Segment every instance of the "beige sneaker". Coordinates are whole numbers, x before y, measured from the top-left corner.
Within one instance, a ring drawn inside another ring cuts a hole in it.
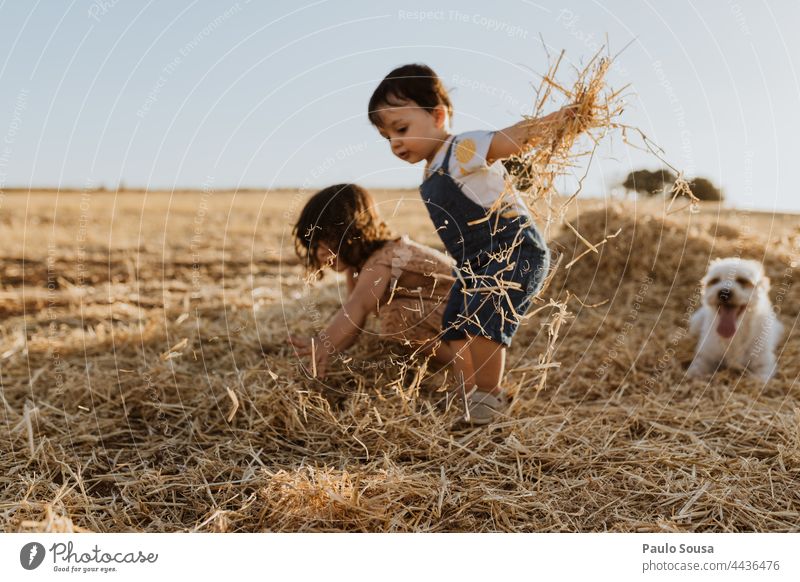
[[[464,421],[470,424],[477,425],[485,425],[499,418],[508,405],[508,401],[502,393],[494,394],[476,390],[467,395],[466,410]]]

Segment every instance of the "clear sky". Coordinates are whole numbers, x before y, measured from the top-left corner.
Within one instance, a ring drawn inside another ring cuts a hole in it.
[[[553,53],[564,49],[571,64],[583,63],[608,39],[612,54],[632,42],[617,60],[608,81],[615,87],[632,84],[623,122],[639,127],[666,150],[666,157],[689,175],[706,176],[724,189],[731,206],[800,211],[800,199],[795,172],[800,160],[800,34],[800,3],[794,1],[526,1],[273,1],[7,0],[0,3],[0,187],[33,185],[75,187],[100,184],[158,188],[187,187],[317,187],[350,180],[366,186],[416,187],[422,170],[393,157],[366,117],[366,103],[377,82],[396,65],[421,61],[435,68],[450,89],[455,108],[454,132],[508,126],[531,109],[537,77],[548,65],[542,40]],[[632,168],[657,167],[656,160],[615,140],[596,159],[585,188],[588,195],[608,195]]]

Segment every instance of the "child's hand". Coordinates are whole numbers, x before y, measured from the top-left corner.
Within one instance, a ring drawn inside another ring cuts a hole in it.
[[[324,379],[327,373],[330,355],[327,350],[320,346],[318,346],[315,353],[316,359],[316,369],[312,368],[312,377],[316,371],[315,377],[319,379]]]
[[[297,354],[302,357],[313,355],[315,362],[310,362],[308,366],[308,371],[312,376],[323,380],[327,372],[330,355],[320,339],[317,337],[305,338],[305,337],[289,335],[288,338],[289,343],[294,347]]]
[[[499,159],[503,159],[523,153],[546,142],[559,142],[571,123],[578,118],[578,105],[572,104],[542,117],[527,118],[509,127],[495,133],[486,156],[487,163],[492,163]],[[585,127],[581,127],[581,131],[585,130]]]
[[[556,127],[562,127],[577,117],[577,105],[572,104],[564,107],[541,118],[540,121],[544,124]]]
[[[305,356],[311,354],[311,342],[312,338],[307,338],[299,336],[295,336],[290,334],[288,337],[288,343],[294,347],[296,352],[300,356]]]

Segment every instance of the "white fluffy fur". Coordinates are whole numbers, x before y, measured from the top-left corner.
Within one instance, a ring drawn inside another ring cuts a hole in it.
[[[694,359],[688,370],[690,376],[706,376],[715,372],[718,367],[728,367],[741,370],[745,369],[766,382],[774,374],[776,366],[775,350],[783,331],[783,326],[778,320],[769,299],[769,279],[764,275],[763,266],[757,261],[734,258],[715,259],[702,281],[703,287],[702,305],[692,317],[690,331],[699,337]],[[726,313],[735,313],[735,333],[730,337],[725,337],[725,333],[730,334],[730,318],[727,324],[721,323],[722,314],[727,308],[722,304],[727,304],[732,311]],[[719,329],[728,329],[722,334]]]

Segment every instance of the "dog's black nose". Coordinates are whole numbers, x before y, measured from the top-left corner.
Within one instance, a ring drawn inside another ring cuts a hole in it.
[[[718,298],[720,302],[725,303],[729,302],[730,301],[732,297],[732,293],[730,289],[724,288],[725,289],[721,289],[718,293]]]

